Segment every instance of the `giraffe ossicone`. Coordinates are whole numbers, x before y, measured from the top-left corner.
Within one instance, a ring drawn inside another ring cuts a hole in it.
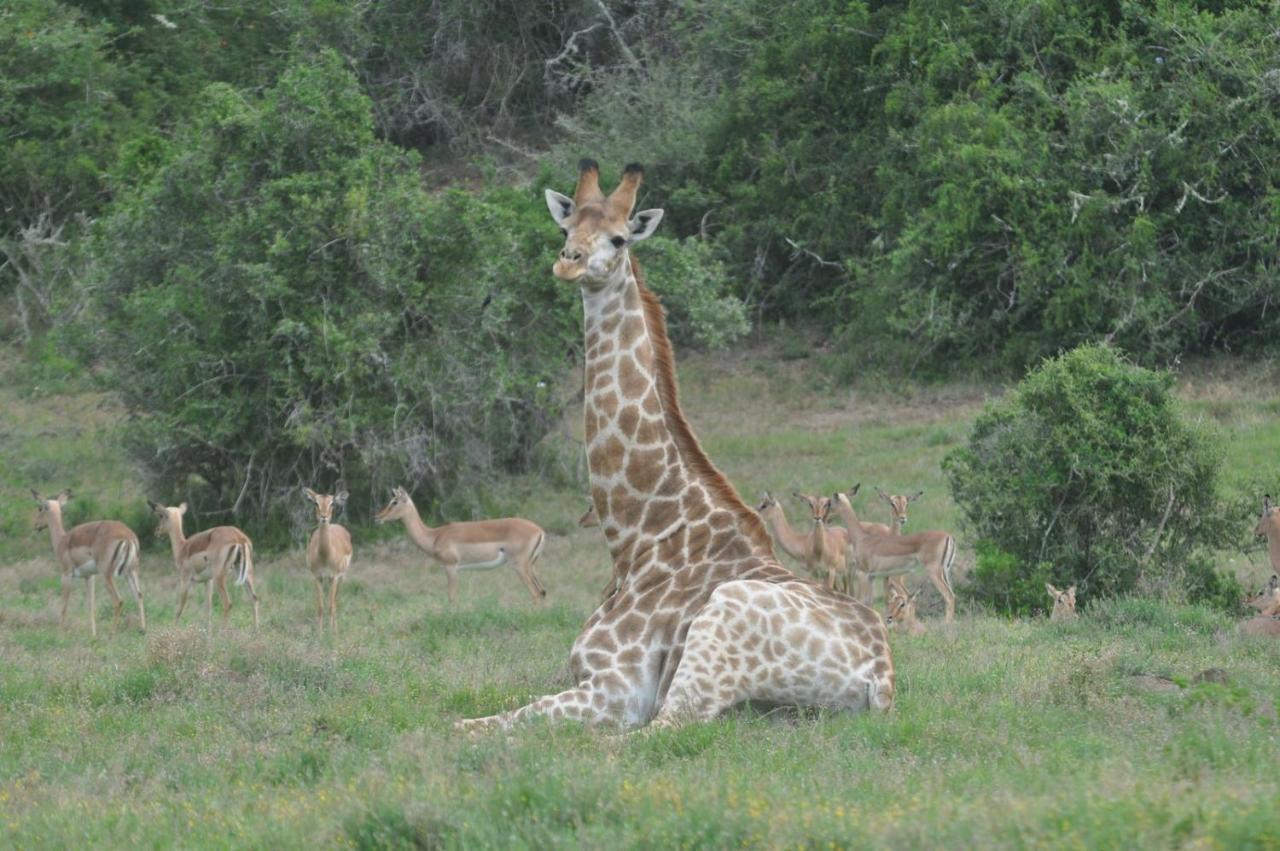
[[[590,616],[570,651],[570,670],[576,686],[506,713],[457,722],[461,729],[505,727],[536,716],[624,726],[673,725],[710,716],[743,701],[852,710],[891,708],[894,696],[894,673],[885,626],[879,614],[856,600],[795,576],[777,561],[765,525],[706,456],[680,409],[672,353],[661,304],[647,286],[629,247],[653,234],[663,215],[661,208],[632,212],[644,170],[628,164],[616,189],[607,196],[600,189],[597,163],[583,159],[573,198],[547,189],[547,207],[567,238],[552,271],[558,278],[581,286],[585,323],[585,429],[592,502],[613,561],[616,586]]]

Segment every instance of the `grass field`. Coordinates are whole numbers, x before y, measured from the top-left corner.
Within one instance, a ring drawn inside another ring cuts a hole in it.
[[[454,719],[503,709],[567,685],[567,649],[610,573],[598,531],[574,529],[581,495],[513,485],[515,507],[553,532],[539,566],[549,601],[536,610],[511,571],[463,575],[457,609],[445,605],[443,572],[427,566],[406,541],[360,547],[340,603],[340,635],[328,639],[315,633],[312,584],[299,553],[259,555],[264,628],[254,635],[245,598],[237,592],[230,626],[206,637],[202,596],[175,628],[176,581],[167,552],[153,547],[142,562],[151,631],[112,630],[102,592],[98,639],[90,640],[82,589],[73,596],[71,629],[57,629],[58,580],[46,538],[31,534],[25,487],[76,487],[99,506],[140,498],[138,481],[109,440],[110,400],[84,394],[35,398],[0,387],[4,456],[0,557],[0,845],[15,847],[606,847],[875,846],[1280,847],[1280,774],[1277,769],[1280,643],[1240,637],[1230,616],[1144,599],[1094,605],[1078,622],[1008,621],[962,610],[955,625],[893,642],[899,701],[884,717],[742,712],[677,731],[626,735],[536,724],[509,734],[469,738],[452,732]],[[806,362],[777,364],[757,353],[728,360],[695,357],[681,367],[686,407],[709,452],[753,503],[762,489],[828,491],[860,481],[892,490],[925,489],[911,528],[954,527],[957,518],[938,467],[995,388],[973,386],[830,392]],[[1221,428],[1228,450],[1227,486],[1242,486],[1280,456],[1280,429],[1273,371],[1209,366],[1183,383],[1188,410]],[[1257,550],[1223,559],[1249,582],[1263,575],[1265,556]],[[1210,667],[1226,671],[1226,682],[1195,680]],[[856,505],[881,520],[884,512],[864,498]]]

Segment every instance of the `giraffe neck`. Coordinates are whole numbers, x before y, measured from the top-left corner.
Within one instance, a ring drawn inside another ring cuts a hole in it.
[[[666,331],[664,313],[656,297],[647,289],[635,258],[625,258],[602,288],[583,291],[586,364],[584,418],[592,496],[617,572],[628,574],[634,556],[718,508],[729,511],[753,553],[772,555],[771,543],[759,517],[747,506],[703,452],[679,406],[672,349]]]

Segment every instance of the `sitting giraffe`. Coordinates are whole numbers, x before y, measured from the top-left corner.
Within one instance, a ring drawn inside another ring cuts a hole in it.
[[[556,276],[581,287],[585,317],[585,431],[592,498],[620,586],[596,608],[573,645],[568,664],[575,686],[510,712],[458,722],[461,729],[505,728],[536,715],[599,724],[671,726],[714,715],[742,701],[854,710],[891,708],[895,676],[884,623],[870,607],[790,573],[776,559],[764,525],[707,457],[680,409],[672,350],[661,305],[646,285],[628,246],[653,234],[663,210],[632,211],[643,171],[628,165],[619,186],[607,198],[599,189],[597,164],[584,160],[573,199],[547,190],[548,207],[567,240],[553,269]]]

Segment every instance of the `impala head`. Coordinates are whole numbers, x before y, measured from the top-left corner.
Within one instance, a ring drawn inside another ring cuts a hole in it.
[[[759,514],[763,514],[781,506],[776,498],[769,491],[762,491],[762,499],[756,510]]]
[[[42,497],[33,489],[29,489],[37,505],[33,519],[33,531],[40,531],[48,529],[50,521],[50,516],[56,512],[57,516],[61,517],[61,509],[72,496],[71,489],[65,489],[53,498]]]
[[[885,621],[887,627],[892,627],[909,623],[915,619],[915,601],[923,589],[922,585],[909,594],[905,594],[894,584],[890,589],[890,595],[888,600]]]
[[[413,501],[406,490],[398,486],[392,489],[392,497],[386,506],[374,516],[375,523],[380,524],[391,521],[405,518],[416,511]]]
[[[157,525],[155,533],[157,537],[165,537],[169,535],[171,529],[182,530],[182,518],[188,510],[188,504],[184,502],[177,506],[165,506],[154,501],[148,500],[148,505],[157,518]]]
[[[831,497],[803,495],[797,492],[792,495],[809,507],[811,518],[816,525],[822,525],[827,522],[833,504]]]
[[[589,503],[587,510],[577,521],[577,525],[582,528],[593,528],[599,526],[599,518],[593,501]]]
[[[325,524],[331,522],[335,511],[340,509],[348,499],[348,492],[344,490],[335,495],[318,494],[310,488],[304,487],[303,491],[304,495],[315,507],[317,523]]]
[[[1268,536],[1269,532],[1280,534],[1280,508],[1272,502],[1270,495],[1265,495],[1259,520],[1253,533],[1259,537]]]
[[[545,193],[546,202],[553,218],[565,236],[565,243],[553,268],[555,276],[568,282],[577,282],[586,290],[597,291],[614,279],[628,257],[628,246],[652,235],[663,216],[663,209],[649,209],[632,214],[637,192],[643,178],[643,168],[635,163],[627,165],[620,183],[609,196],[605,196],[599,187],[599,167],[594,160],[585,159],[579,162],[579,176],[573,199],[549,189]]]
[[[908,506],[922,497],[924,490],[919,491],[909,496],[899,495],[889,495],[879,488],[876,488],[877,495],[889,505],[893,519],[893,523],[900,528],[906,525],[908,517]]]
[[[1280,575],[1273,573],[1268,583],[1255,593],[1246,595],[1242,602],[1247,606],[1263,611],[1275,607],[1280,601]]]
[[[1058,589],[1047,581],[1045,585],[1047,593],[1053,598],[1053,608],[1051,614],[1051,620],[1076,618],[1076,586],[1072,585],[1064,591]]]

